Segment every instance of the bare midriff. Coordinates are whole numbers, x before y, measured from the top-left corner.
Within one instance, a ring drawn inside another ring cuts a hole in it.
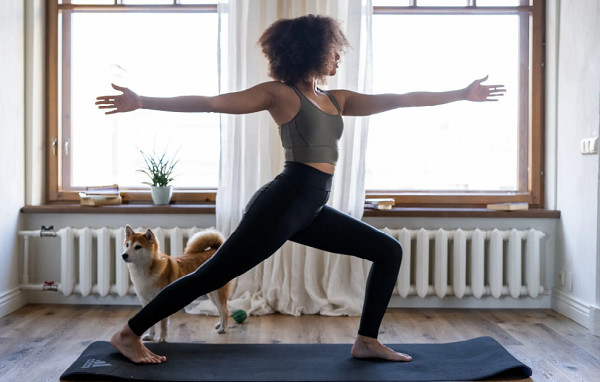
[[[330,174],[334,174],[335,169],[336,165],[329,163],[305,163],[305,164],[310,166],[323,172]]]

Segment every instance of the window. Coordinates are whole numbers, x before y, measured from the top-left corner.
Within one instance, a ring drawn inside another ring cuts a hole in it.
[[[215,114],[181,113],[167,113],[144,110],[107,116],[94,105],[96,95],[117,94],[111,87],[111,83],[129,87],[145,95],[167,96],[186,94],[214,94],[218,92],[217,47],[218,19],[215,5],[198,4],[207,1],[185,1],[175,5],[173,1],[162,0],[146,1],[127,0],[119,1],[64,0],[54,8],[56,25],[49,31],[55,34],[58,43],[49,60],[55,60],[57,70],[49,72],[49,102],[58,101],[48,109],[58,111],[50,126],[50,135],[55,142],[51,153],[50,200],[78,200],[78,192],[87,186],[118,183],[126,201],[149,199],[142,182],[149,180],[137,169],[145,168],[140,151],[166,153],[168,157],[175,156],[179,159],[173,184],[177,188],[176,201],[190,201],[213,200],[218,180],[219,142],[219,116]]]
[[[374,93],[456,89],[465,86],[476,77],[490,76],[488,83],[503,83],[509,92],[499,102],[483,104],[460,102],[433,108],[413,108],[396,110],[371,117],[367,158],[367,190],[368,196],[393,197],[400,206],[478,206],[496,202],[527,202],[533,205],[543,205],[543,64],[544,0],[373,0]],[[48,201],[78,200],[78,192],[86,186],[119,183],[126,201],[151,200],[143,185],[144,175],[136,170],[144,167],[139,150],[166,152],[180,159],[176,173],[174,201],[179,202],[214,201],[218,178],[219,142],[219,115],[152,112],[145,110],[105,117],[94,105],[95,96],[111,93],[110,82],[130,87],[145,95],[216,94],[218,90],[217,46],[218,22],[215,0],[56,0],[48,3],[48,136],[53,148],[49,152]]]
[[[415,108],[399,109],[371,117],[366,166],[366,186],[370,196],[393,196],[399,205],[478,205],[495,202],[522,201],[535,205],[542,204],[542,47],[543,1],[537,0],[531,6],[528,0],[418,0],[404,1],[374,0],[373,34],[374,93],[422,91],[438,91],[462,88],[475,79],[489,74],[488,84],[505,84],[507,94],[497,102],[478,104],[459,102],[432,108]]]

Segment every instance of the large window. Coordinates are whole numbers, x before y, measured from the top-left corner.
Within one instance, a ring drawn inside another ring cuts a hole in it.
[[[448,90],[462,88],[475,79],[490,75],[487,84],[505,84],[508,93],[498,101],[480,104],[460,102],[434,107],[400,109],[371,117],[366,167],[366,187],[372,195],[393,196],[399,205],[479,205],[492,202],[525,201],[535,205],[542,203],[542,122],[541,118],[542,76],[542,33],[543,1],[537,0],[532,6],[528,0],[373,0],[374,7],[373,26],[373,89],[375,93]]]
[[[508,93],[498,102],[478,104],[462,102],[431,108],[401,109],[371,117],[367,158],[366,186],[370,195],[394,197],[398,205],[460,206],[512,201],[525,201],[535,205],[543,204],[543,123],[542,119],[543,75],[543,0],[516,0],[373,0],[374,10],[373,23],[374,93],[448,90],[466,86],[471,81],[489,74],[488,84],[505,84]],[[144,175],[136,170],[144,167],[140,150],[166,152],[180,159],[176,173],[174,201],[179,202],[214,201],[218,177],[219,143],[219,115],[152,112],[145,110],[105,117],[94,105],[95,96],[112,93],[110,82],[127,86],[145,95],[217,94],[218,90],[218,17],[214,0],[64,0],[49,2],[48,57],[48,138],[52,148],[49,152],[48,200],[78,200],[77,192],[86,186],[118,183],[127,201],[150,200],[143,186]]]
[[[56,31],[58,43],[56,53],[57,70],[54,76],[55,86],[49,86],[50,92],[58,95],[56,126],[50,136],[56,141],[50,160],[58,169],[50,186],[56,190],[50,195],[58,199],[77,199],[77,192],[88,186],[118,183],[127,201],[148,199],[143,182],[148,180],[145,175],[137,170],[145,167],[140,151],[163,153],[179,160],[175,172],[176,201],[213,200],[218,180],[219,142],[219,118],[218,114],[170,113],[141,110],[136,112],[105,116],[94,104],[96,95],[117,94],[111,87],[111,83],[131,88],[143,95],[166,96],[188,94],[218,94],[218,59],[217,48],[218,19],[215,5],[199,4],[207,1],[184,1],[174,5],[172,1],[114,1],[64,0],[57,6]]]

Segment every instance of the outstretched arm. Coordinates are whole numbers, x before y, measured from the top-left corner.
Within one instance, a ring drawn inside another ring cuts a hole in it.
[[[240,92],[229,93],[212,97],[202,96],[156,97],[140,96],[130,89],[113,84],[113,88],[122,93],[117,95],[109,95],[97,97],[96,105],[101,109],[106,109],[105,114],[112,114],[133,111],[141,108],[146,109],[177,112],[214,112],[236,114],[250,113],[269,109],[273,101],[271,87],[267,82]]]
[[[482,82],[486,81],[488,76],[481,79],[473,81],[470,85],[463,89],[443,92],[415,92],[403,94],[390,94],[368,95],[344,90],[330,91],[341,105],[343,115],[360,116],[364,116],[378,113],[402,107],[434,106],[462,100],[477,102],[497,101],[499,97],[503,95],[505,91],[504,85],[482,85]]]

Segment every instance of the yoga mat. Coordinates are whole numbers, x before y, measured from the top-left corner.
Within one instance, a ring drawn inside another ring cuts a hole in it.
[[[488,378],[510,370],[523,378],[531,376],[531,369],[510,355],[497,341],[490,337],[479,337],[467,341],[439,344],[402,344],[388,345],[395,350],[411,354],[414,360],[410,362],[389,362],[377,360],[357,360],[350,356],[351,344],[217,344],[195,343],[148,343],[148,348],[158,354],[167,356],[167,362],[154,365],[137,365],[130,362],[113,348],[109,342],[93,342],[62,376],[60,380],[159,381],[184,382],[195,381],[430,381],[474,380]]]

